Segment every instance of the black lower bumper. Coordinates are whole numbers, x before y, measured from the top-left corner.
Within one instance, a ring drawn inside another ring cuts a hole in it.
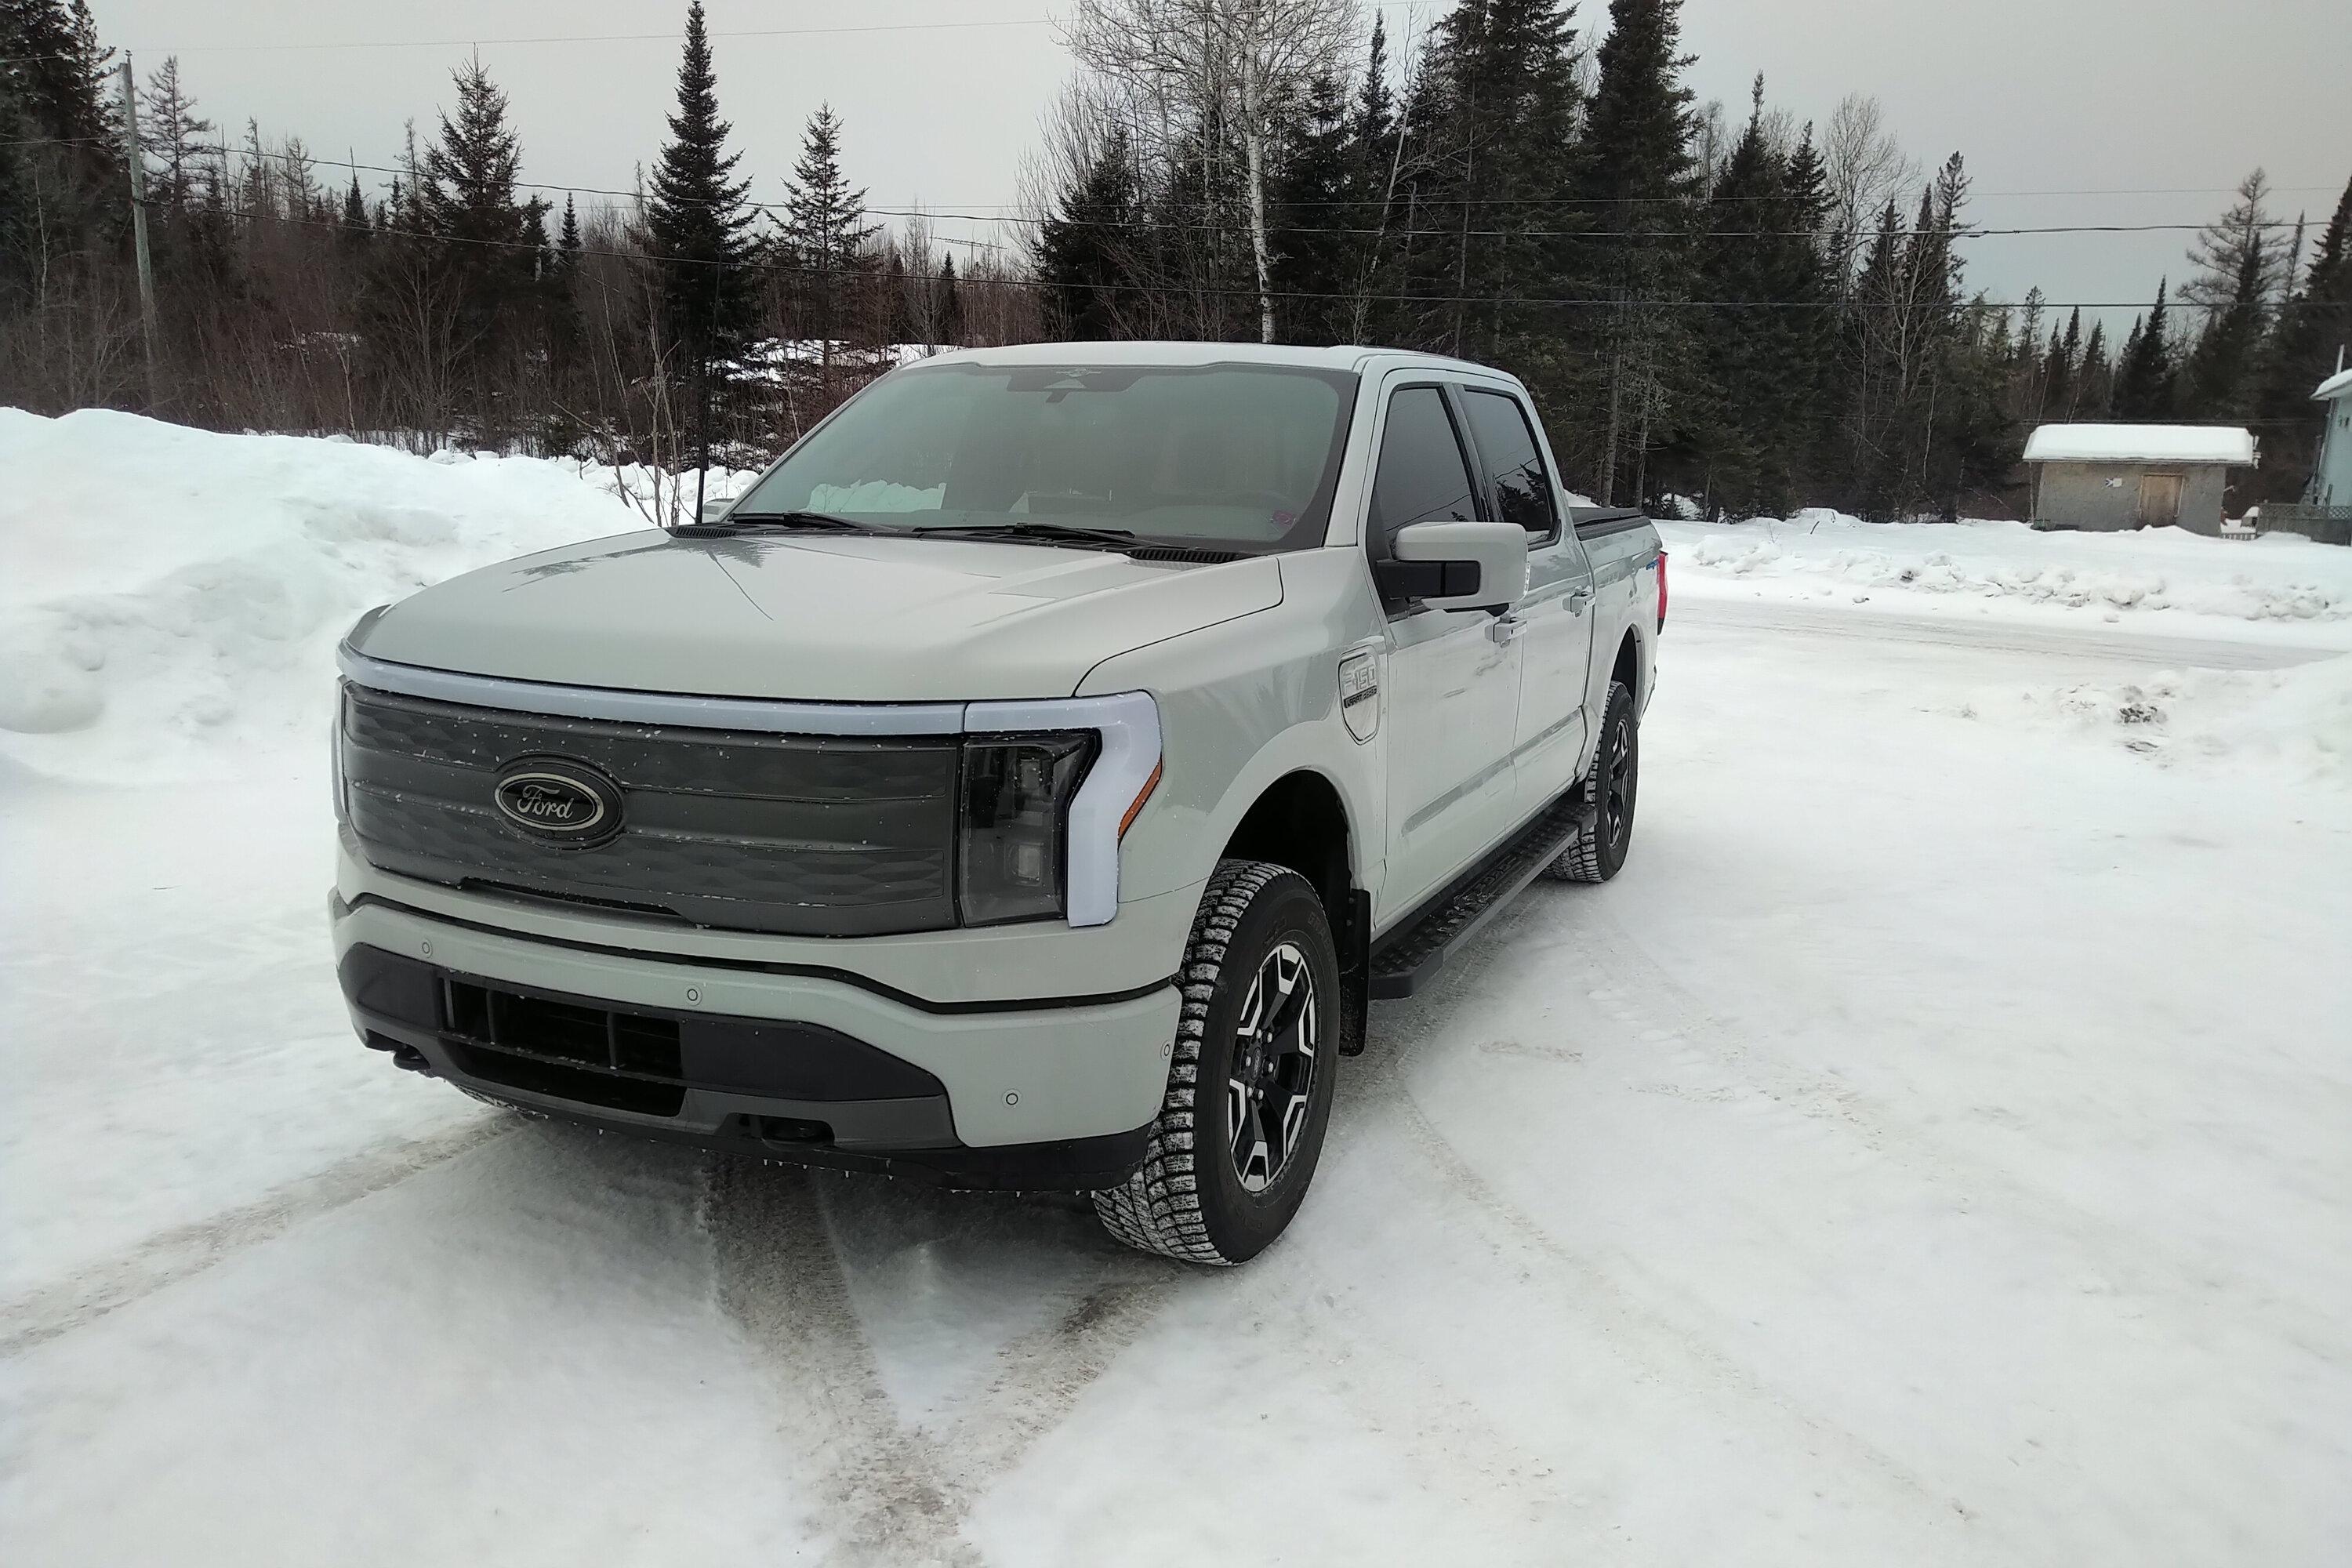
[[[960,1188],[1086,1191],[1121,1184],[1143,1160],[1147,1131],[1033,1144],[974,1148],[957,1141],[947,1089],[928,1071],[836,1030],[799,1023],[612,1005],[597,999],[538,991],[460,973],[362,944],[350,949],[339,967],[341,985],[363,1044],[390,1053],[398,1067],[436,1077],[538,1115],[752,1157],[900,1175]]]

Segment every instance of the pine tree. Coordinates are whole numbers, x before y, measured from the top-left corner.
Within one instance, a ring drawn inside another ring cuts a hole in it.
[[[2261,365],[2257,407],[2264,422],[2263,463],[2255,479],[2264,499],[2292,499],[2302,494],[2316,453],[2321,416],[2310,395],[2336,368],[2337,357],[2352,341],[2352,182],[2348,182],[2300,278],[2281,307]]]
[[[1693,330],[1684,300],[1692,248],[1688,238],[1701,177],[1691,151],[1694,94],[1680,81],[1679,0],[1611,0],[1611,29],[1597,52],[1598,77],[1573,163],[1573,210],[1585,231],[1570,264],[1578,295],[1615,302],[1602,315],[1592,366],[1599,377],[1582,387],[1583,423],[1595,432],[1591,473],[1600,500],[1613,500],[1629,456],[1635,495],[1646,489],[1646,456],[1672,418],[1675,396],[1688,385]]]
[[[750,182],[731,178],[740,155],[724,150],[732,127],[719,116],[715,75],[701,0],[690,4],[677,79],[677,107],[667,121],[670,136],[656,164],[646,209],[647,235],[660,287],[662,326],[667,341],[678,346],[685,365],[698,367],[709,362],[740,363],[747,351],[754,321],[758,283],[753,268],[752,214],[745,205]]]
[[[2069,410],[2069,418],[2095,423],[2107,417],[2111,405],[2112,369],[2108,360],[2103,322],[2095,321],[2084,342],[2077,381]]]
[[[840,121],[826,103],[809,118],[803,150],[788,185],[781,247],[807,302],[828,379],[845,292],[865,268],[867,248],[880,226],[866,222],[866,191],[850,189],[840,167]]]
[[[1082,177],[1058,198],[1057,211],[1040,226],[1036,268],[1058,335],[1076,341],[1109,340],[1126,336],[1129,310],[1136,305],[1134,263],[1127,240],[1140,216],[1130,145],[1123,129],[1113,129]]]
[[[452,369],[471,383],[470,403],[484,416],[474,435],[493,443],[512,433],[494,416],[488,386],[493,381],[510,378],[515,356],[524,352],[529,334],[528,307],[534,301],[545,202],[519,195],[520,142],[507,121],[507,100],[477,58],[452,74],[458,98],[457,114],[440,113],[438,133],[427,146],[407,195],[412,224],[425,247],[400,258],[419,278],[447,278],[456,294],[455,326],[448,338]]]
[[[2044,361],[2042,418],[2054,422],[2064,422],[2073,418],[2074,403],[2079,390],[2078,378],[2083,366],[2080,307],[2073,309],[2062,336],[2059,328],[2053,323],[2049,352]]]
[[[954,260],[951,252],[943,258],[937,297],[935,331],[940,343],[952,346],[961,344],[963,333],[963,308],[960,294]]]
[[[182,85],[176,56],[170,56],[149,77],[141,91],[140,125],[142,150],[153,165],[149,179],[150,200],[168,212],[185,207],[194,199],[203,136],[215,129],[213,122],[195,114],[195,101]]]
[[[2114,402],[2115,416],[2126,422],[2159,422],[2173,416],[2175,398],[2172,352],[2167,338],[2168,281],[2160,284],[2153,309],[2143,321],[2136,321],[2134,333],[2116,366]]]
[[[1327,344],[1340,342],[1348,335],[1347,293],[1353,282],[1354,248],[1343,212],[1350,188],[1347,121],[1339,85],[1328,76],[1315,79],[1299,123],[1279,158],[1268,191],[1274,254],[1270,274],[1283,342]]]
[[[557,242],[559,264],[567,273],[576,270],[583,247],[583,239],[572,195],[567,191]]]

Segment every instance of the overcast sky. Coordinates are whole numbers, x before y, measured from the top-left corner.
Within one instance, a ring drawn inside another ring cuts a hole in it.
[[[2322,223],[2352,172],[2352,4],[2333,0],[1686,0],[1684,29],[1694,89],[1743,114],[1751,76],[1765,72],[1768,104],[1822,120],[1848,90],[1878,95],[1905,146],[1927,167],[1960,150],[1976,184],[1970,215],[1980,226],[2197,223],[2220,209],[2235,182],[2258,163],[2271,174],[2283,216],[2305,206]],[[134,50],[141,75],[174,51],[202,111],[236,135],[249,115],[269,138],[297,132],[318,155],[387,163],[408,117],[427,131],[472,40],[511,98],[528,180],[624,189],[658,148],[671,99],[684,0],[403,0],[397,5],[321,0],[92,0],[105,42]],[[845,121],[847,171],[877,207],[989,214],[1013,202],[1040,110],[1071,69],[1045,19],[1068,0],[707,0],[721,94],[758,200],[779,200],[807,112],[828,99]],[[2140,300],[2183,270],[2187,233],[1981,237],[1969,249],[1969,284],[2011,300],[2038,283],[2052,300]],[[1387,6],[1391,32],[1426,26],[1445,3]],[[901,25],[905,30],[777,35],[779,30]],[[1004,237],[983,223],[941,223],[941,232]],[[1605,26],[1604,0],[1585,0],[1580,22]],[[666,35],[600,41],[526,41],[615,35]],[[362,43],[420,47],[288,47]]]

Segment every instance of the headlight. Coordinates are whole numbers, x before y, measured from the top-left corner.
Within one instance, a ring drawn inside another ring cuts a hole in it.
[[[963,925],[975,926],[1062,915],[1065,906],[1067,809],[1097,752],[1097,735],[1087,731],[973,738],[964,746],[959,854],[959,909]]]

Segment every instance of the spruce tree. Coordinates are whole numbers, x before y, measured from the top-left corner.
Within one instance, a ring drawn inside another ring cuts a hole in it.
[[[840,165],[840,121],[826,103],[810,117],[804,134],[803,150],[788,185],[780,249],[810,308],[809,314],[828,374],[846,290],[865,269],[867,247],[880,226],[865,221],[866,191],[850,189]]]
[[[725,151],[731,126],[719,115],[714,70],[701,0],[690,4],[677,79],[677,107],[667,119],[669,137],[656,163],[646,208],[646,233],[659,285],[662,327],[667,342],[678,349],[681,367],[698,370],[710,362],[740,363],[744,357],[754,324],[758,281],[753,267],[752,215],[745,204],[750,183],[731,178],[740,155]]]
[[[516,357],[527,351],[545,203],[520,196],[520,142],[507,119],[507,99],[476,58],[453,74],[458,98],[457,114],[440,113],[438,133],[426,147],[408,199],[422,248],[401,259],[419,275],[447,278],[456,296],[456,330],[448,339],[451,367],[471,383],[469,401],[480,418],[474,437],[494,442],[514,434],[494,413],[491,384],[510,380]]]
[[[1352,284],[1355,249],[1345,214],[1350,189],[1348,122],[1339,85],[1328,76],[1311,83],[1309,97],[1288,144],[1282,150],[1268,188],[1273,256],[1270,275],[1282,342],[1324,344],[1339,342],[1348,335],[1347,293]]]
[[[1680,80],[1679,0],[1611,0],[1611,29],[1597,53],[1598,77],[1572,163],[1574,210],[1584,235],[1571,253],[1576,294],[1604,301],[1590,377],[1580,388],[1581,423],[1593,432],[1591,481],[1603,503],[1616,498],[1622,478],[1631,478],[1637,496],[1646,486],[1646,454],[1666,433],[1677,396],[1689,386],[1693,326],[1685,309],[1693,222],[1701,175],[1691,151],[1694,94]]]
[[[939,283],[935,313],[935,331],[940,343],[950,346],[961,345],[963,334],[963,310],[952,254],[944,255]]]
[[[575,270],[583,249],[583,243],[576,215],[572,195],[567,191],[557,242],[559,263],[567,272]]]
[[[2116,368],[2113,409],[2117,419],[2134,423],[2160,422],[2171,417],[2174,411],[2174,371],[2171,348],[2167,338],[2168,281],[2160,283],[2153,308],[2144,321],[2138,321]]]
[[[194,201],[204,135],[214,130],[213,122],[195,114],[195,101],[182,84],[176,56],[169,56],[149,77],[140,94],[140,132],[142,151],[150,161],[149,195],[152,204],[175,213]]]
[[[2316,452],[2323,415],[2310,395],[2337,367],[2337,357],[2352,341],[2352,182],[2348,182],[2300,278],[2281,308],[2261,365],[2257,407],[2264,425],[2263,461],[2255,479],[2265,499],[2292,500],[2303,492]]]
[[[1123,129],[1114,129],[1074,186],[1061,195],[1056,210],[1040,227],[1035,265],[1057,335],[1076,341],[1110,340],[1126,336],[1129,310],[1135,304],[1133,258],[1127,243],[1140,216],[1129,142]]]
[[[2098,422],[2107,417],[2111,405],[2112,368],[2108,360],[2103,322],[2095,321],[2084,342],[2076,384],[2069,409],[2069,417],[2081,422]]]

